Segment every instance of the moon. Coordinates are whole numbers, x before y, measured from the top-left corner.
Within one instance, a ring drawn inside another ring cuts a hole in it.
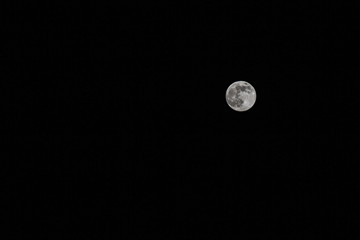
[[[233,110],[241,112],[246,111],[253,107],[255,103],[256,99],[256,92],[253,86],[247,82],[245,81],[238,81],[233,83],[227,88],[226,93],[226,101],[227,103]]]

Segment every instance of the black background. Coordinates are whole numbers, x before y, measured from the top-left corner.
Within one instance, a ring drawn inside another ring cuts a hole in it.
[[[202,3],[162,4],[88,4],[84,6],[63,3],[42,5],[31,2],[2,9],[2,29],[6,43],[2,45],[1,124],[3,147],[1,172],[9,216],[6,221],[17,228],[9,239],[101,239],[245,239],[323,239],[330,232],[335,239],[351,232],[358,189],[355,181],[356,171],[354,157],[355,135],[354,90],[358,72],[358,48],[354,47],[358,18],[352,5],[316,4],[310,1],[299,4],[265,3],[225,3],[206,1]],[[231,110],[225,102],[225,92],[231,82],[246,80],[256,88],[257,98],[254,108],[241,113]]]

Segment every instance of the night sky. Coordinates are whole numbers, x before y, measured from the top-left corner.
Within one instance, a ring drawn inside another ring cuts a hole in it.
[[[35,236],[39,239],[244,239],[322,239],[329,231],[335,237],[350,233],[354,226],[351,220],[357,207],[355,178],[357,173],[353,162],[355,139],[355,83],[359,76],[357,63],[351,59],[360,57],[358,48],[354,48],[357,16],[352,6],[340,6],[329,3],[322,5],[306,1],[296,5],[267,2],[263,4],[205,1],[201,3],[163,4],[87,4],[83,6],[63,3],[43,5],[31,2],[5,8],[1,18],[4,44],[0,53],[4,62],[1,66],[1,138],[6,150],[1,152],[3,184],[9,211],[8,223],[17,227],[10,239],[29,239]],[[255,105],[248,111],[236,112],[227,105],[224,94],[230,84],[242,80],[254,85],[257,95]]]

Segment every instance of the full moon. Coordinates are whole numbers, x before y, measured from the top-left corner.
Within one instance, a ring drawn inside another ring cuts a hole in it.
[[[250,109],[254,104],[256,100],[256,94],[255,90],[253,86],[247,82],[243,81],[238,81],[233,83],[228,87],[228,88],[226,92],[226,99],[227,103],[233,110],[238,111],[246,111]]]

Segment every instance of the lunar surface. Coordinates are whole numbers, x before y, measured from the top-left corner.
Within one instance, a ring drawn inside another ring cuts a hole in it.
[[[250,84],[244,81],[239,81],[232,83],[228,88],[226,92],[226,100],[228,104],[233,110],[238,111],[246,111],[250,109],[254,104],[256,100],[256,93],[254,87]]]

